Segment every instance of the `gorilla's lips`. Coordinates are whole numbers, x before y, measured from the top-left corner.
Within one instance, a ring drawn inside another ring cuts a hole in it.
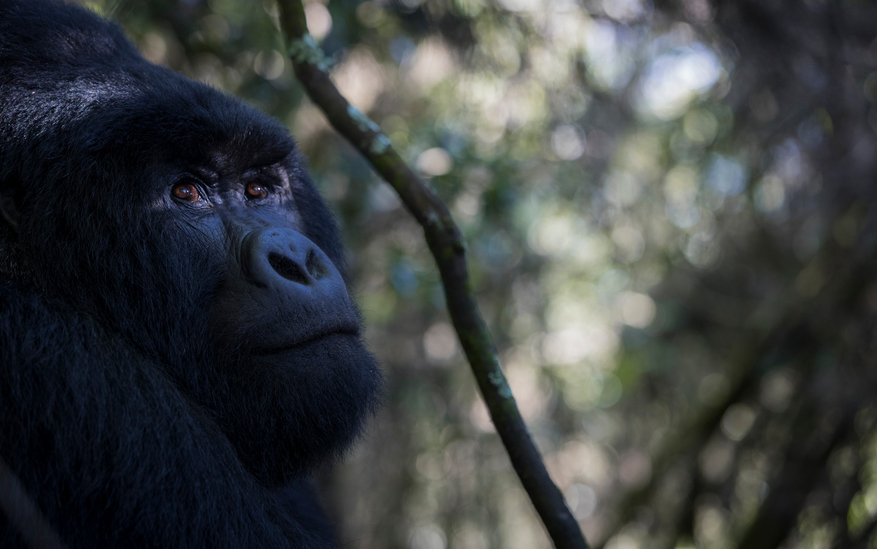
[[[327,338],[331,336],[337,335],[354,337],[358,339],[362,333],[357,323],[346,323],[335,326],[328,327],[295,337],[292,341],[281,345],[264,348],[253,349],[253,354],[263,356],[275,355],[298,349],[307,345]]]

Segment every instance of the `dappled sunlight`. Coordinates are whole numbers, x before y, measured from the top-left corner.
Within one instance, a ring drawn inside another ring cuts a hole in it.
[[[693,100],[709,91],[718,81],[722,73],[721,65],[715,55],[703,44],[695,43],[661,55],[656,58],[647,66],[638,91],[637,108],[644,114],[651,115],[663,120],[673,119],[685,113],[689,105]]]
[[[352,104],[364,112],[368,112],[376,102],[379,96],[384,90],[386,80],[384,70],[368,49],[362,48],[352,52],[346,59],[332,70],[332,76],[339,90],[348,100]]]
[[[632,39],[624,35],[620,35],[617,27],[608,21],[594,21],[588,20],[578,32],[584,31],[585,41],[585,53],[588,72],[593,84],[602,88],[617,89],[624,87],[632,77],[636,66],[633,56],[633,44],[629,43]]]
[[[310,33],[317,41],[321,41],[331,31],[332,25],[332,18],[330,12],[323,4],[316,2],[311,2],[305,8],[306,22]]]

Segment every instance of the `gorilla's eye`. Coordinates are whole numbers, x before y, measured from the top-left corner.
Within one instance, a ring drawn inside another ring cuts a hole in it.
[[[172,190],[173,196],[181,200],[189,202],[196,202],[200,200],[200,195],[196,186],[191,183],[181,183],[174,186]]]
[[[266,185],[256,182],[252,182],[247,184],[245,188],[245,192],[247,199],[262,199],[268,197],[268,189]]]

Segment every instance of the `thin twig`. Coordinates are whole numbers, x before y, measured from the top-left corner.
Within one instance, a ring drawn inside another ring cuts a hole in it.
[[[0,459],[0,509],[5,513],[10,524],[15,527],[26,544],[32,549],[66,549],[57,534],[31,498],[17,476],[1,457]]]
[[[425,238],[439,269],[445,292],[449,313],[498,433],[509,455],[513,466],[557,549],[586,549],[587,545],[576,521],[570,512],[561,493],[551,480],[521,416],[505,377],[500,368],[494,344],[477,306],[470,283],[465,254],[465,243],[446,206],[405,163],[376,124],[343,97],[328,76],[329,63],[308,30],[301,0],[278,0],[281,26],[289,41],[289,52],[295,72],[312,101],[320,107],[336,130],[353,144],[371,163],[375,169],[396,191],[406,207],[424,229]]]

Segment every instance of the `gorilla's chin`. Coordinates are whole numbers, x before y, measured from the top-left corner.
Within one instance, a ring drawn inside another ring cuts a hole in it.
[[[236,450],[244,465],[261,483],[271,487],[279,487],[320,463],[339,457],[360,433],[365,420],[376,410],[382,384],[382,376],[375,360],[358,336],[336,332],[299,344],[289,350],[243,358],[231,371],[226,371],[228,383],[219,409],[237,411],[217,416],[216,420]]]

